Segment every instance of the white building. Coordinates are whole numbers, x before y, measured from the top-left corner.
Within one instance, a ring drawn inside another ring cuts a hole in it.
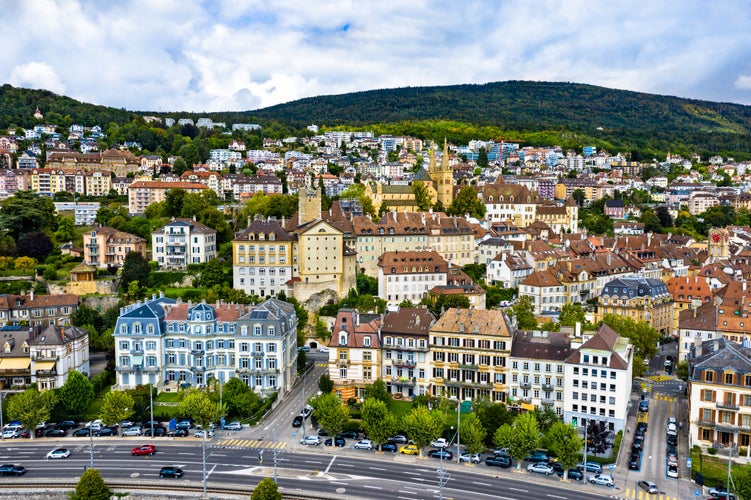
[[[216,231],[203,224],[191,219],[174,219],[169,223],[152,233],[152,247],[153,259],[162,267],[178,269],[185,269],[187,264],[208,262],[216,257],[217,247]]]
[[[36,326],[32,328],[28,342],[31,365],[32,383],[37,383],[40,390],[48,390],[62,387],[71,371],[75,370],[89,377],[90,372],[89,357],[89,331],[73,326],[60,326],[50,325],[46,327]]]

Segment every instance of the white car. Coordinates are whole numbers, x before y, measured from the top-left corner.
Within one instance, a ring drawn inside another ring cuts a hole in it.
[[[593,484],[602,485],[610,487],[614,487],[615,483],[613,479],[610,475],[606,474],[597,474],[588,476],[588,481]]]
[[[127,429],[126,429],[122,432],[122,436],[141,436],[143,435],[143,431],[142,427],[138,426],[133,426]]]
[[[241,422],[237,421],[234,421],[224,426],[224,430],[238,431],[242,430],[243,427]]]
[[[318,349],[318,351],[321,353],[329,353],[329,348],[325,346],[323,346]]]
[[[301,438],[300,444],[307,445],[313,445],[317,446],[321,444],[321,442],[320,437],[316,436],[307,436],[302,439]]]
[[[446,439],[444,438],[439,438],[430,443],[430,446],[434,447],[439,449],[448,447],[448,443]]]
[[[65,459],[69,457],[71,453],[68,449],[62,448],[58,448],[49,452],[46,456],[47,459]]]
[[[2,431],[2,439],[7,439],[18,438],[19,436],[19,432],[15,430],[6,430]]]
[[[358,449],[369,450],[373,450],[374,448],[374,444],[369,440],[361,440],[354,444],[352,448]]]
[[[527,468],[528,472],[538,473],[548,475],[553,475],[554,471],[553,467],[541,462],[539,463],[529,464]]]
[[[207,434],[206,432],[202,430],[195,432],[194,436],[198,438],[203,438],[205,434],[206,434],[205,438],[213,438],[214,436],[214,431],[210,428]]]
[[[480,455],[478,454],[463,453],[459,458],[460,463],[461,462],[472,463],[480,463],[481,459]]]

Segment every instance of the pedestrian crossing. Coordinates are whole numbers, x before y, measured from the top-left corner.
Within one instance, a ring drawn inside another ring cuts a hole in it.
[[[212,447],[231,448],[237,449],[240,448],[255,448],[278,449],[285,448],[287,443],[284,441],[277,441],[277,442],[265,440],[232,439],[225,439],[213,445]]]
[[[656,393],[653,398],[654,400],[672,402],[677,402],[677,398],[676,396],[672,396],[665,394],[660,393]]]
[[[317,361],[316,366],[321,367],[328,367],[328,362],[318,362]]]
[[[667,375],[655,375],[646,377],[656,382],[664,382],[673,380],[677,380],[675,377]]]
[[[641,489],[631,488],[626,488],[624,494],[620,498],[628,499],[645,500],[680,500],[680,498],[669,495],[663,494],[650,494]]]

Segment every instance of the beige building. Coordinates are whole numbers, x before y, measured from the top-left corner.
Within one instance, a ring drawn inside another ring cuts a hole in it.
[[[146,240],[138,236],[108,227],[94,227],[92,230],[83,234],[84,256],[84,263],[99,268],[105,268],[109,266],[122,266],[128,253],[137,251],[146,259]]]
[[[415,304],[419,303],[428,293],[428,291],[437,286],[446,286],[449,267],[447,263],[438,253],[430,251],[404,252],[394,251],[396,252],[384,252],[379,260],[378,277],[378,294],[379,298],[386,300],[388,305],[397,305],[403,301],[408,300]]]
[[[294,238],[283,227],[279,221],[272,219],[264,220],[260,217],[253,221],[249,221],[249,226],[233,240],[233,286],[249,295],[264,297],[274,296],[287,291],[287,282],[293,278],[293,246]]]
[[[380,337],[382,341],[382,362],[381,377],[392,394],[399,394],[403,397],[409,398],[430,393],[430,363],[429,332],[430,328],[435,322],[435,318],[431,312],[424,308],[400,308],[385,314],[380,330]]]
[[[430,375],[431,389],[434,396],[454,397],[460,400],[472,400],[487,398],[493,402],[505,402],[508,395],[508,371],[512,337],[507,320],[503,312],[495,310],[449,309],[443,315],[430,329],[429,338],[431,353],[431,371]]]
[[[613,314],[629,318],[636,322],[644,321],[664,335],[672,334],[674,318],[674,303],[665,283],[660,280],[652,278],[630,277],[616,278],[605,285],[600,296],[595,316],[596,321],[600,321],[606,314]]]
[[[354,309],[343,309],[338,312],[329,347],[329,375],[334,384],[334,390],[343,402],[353,398],[362,398],[364,388],[380,377],[381,363],[381,344],[378,331],[380,322],[377,316],[361,314]]]
[[[137,181],[132,183],[128,187],[128,205],[130,214],[143,214],[150,204],[157,203],[165,200],[167,192],[172,189],[181,189],[188,193],[200,193],[210,188],[201,183],[179,182],[145,181]]]

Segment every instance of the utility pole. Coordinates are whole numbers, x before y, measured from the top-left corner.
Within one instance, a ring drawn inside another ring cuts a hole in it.
[[[306,376],[307,370],[305,369],[303,374],[302,391],[302,399],[301,412],[305,405],[305,386]],[[302,434],[302,438],[306,437],[305,436],[305,423],[306,419],[303,415],[301,428]]]
[[[4,396],[2,392],[0,392],[0,440],[4,440],[4,438],[2,435],[3,427],[4,427],[2,414],[3,412],[2,408],[2,404],[3,398]],[[35,432],[35,429],[32,429],[32,432]]]
[[[461,415],[461,408],[462,404],[461,399],[458,403],[457,408],[458,421],[457,428],[457,463],[460,463],[461,450],[460,445],[460,437]]]
[[[91,425],[90,425],[88,431],[89,429],[90,443],[90,468],[94,468],[94,462],[93,441],[93,429]]]
[[[583,475],[583,479],[582,484],[587,484],[587,429],[587,425],[586,422],[584,426],[585,432],[584,447],[584,451],[583,462],[584,466]]]
[[[203,485],[203,498],[207,498],[207,486],[206,463],[206,453],[205,442],[208,425],[208,422],[202,434],[202,463]]]
[[[441,453],[440,458],[440,465],[438,471],[439,498],[439,500],[443,500],[443,488],[450,478],[450,474],[446,472],[443,466],[443,456]]]

